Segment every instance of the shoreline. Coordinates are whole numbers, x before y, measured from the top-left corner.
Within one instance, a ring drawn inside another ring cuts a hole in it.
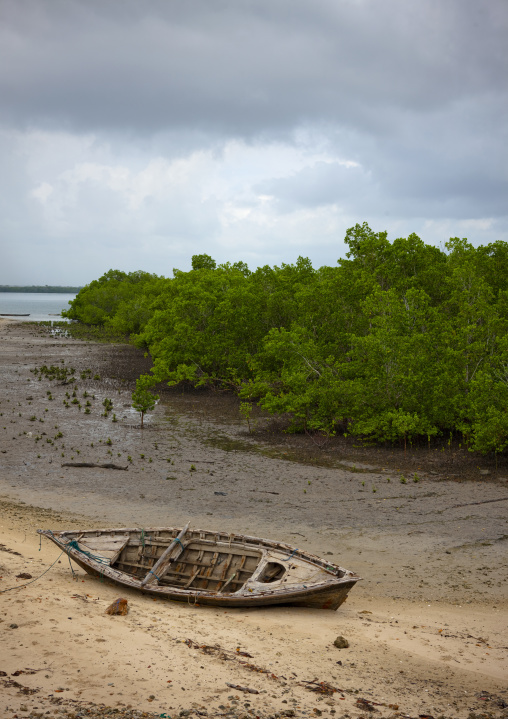
[[[180,712],[267,716],[283,712],[288,716],[364,716],[368,709],[356,700],[375,701],[376,717],[421,715],[467,717],[472,710],[505,717],[507,661],[506,518],[507,485],[471,481],[462,483],[425,477],[417,485],[395,483],[393,469],[370,474],[293,462],[260,453],[240,421],[211,419],[198,410],[185,412],[166,398],[158,405],[143,432],[129,407],[130,387],[107,369],[122,367],[134,349],[55,338],[8,320],[0,322],[0,365],[5,382],[0,394],[3,423],[0,490],[2,513],[0,542],[7,550],[0,551],[0,591],[21,581],[15,575],[26,572],[36,577],[56,560],[59,551],[47,541],[40,550],[35,528],[176,525],[191,518],[194,526],[227,529],[289,542],[356,571],[364,578],[337,612],[284,608],[261,610],[221,610],[153,600],[133,592],[124,593],[131,609],[127,617],[109,617],[103,613],[120,591],[79,571],[73,580],[66,558],[28,588],[0,594],[2,640],[7,651],[0,666],[8,675],[31,666],[37,674],[17,677],[20,684],[41,690],[24,696],[17,687],[4,687],[7,705],[21,717],[60,697],[118,706],[130,704],[144,711],[175,716]],[[94,394],[90,415],[63,404],[68,387],[34,379],[33,366],[56,363],[99,372],[102,380],[77,379],[77,395]],[[60,467],[78,453],[81,460],[127,462],[128,472]],[[316,678],[344,691],[318,695],[301,684]],[[268,673],[247,669],[234,658],[237,647],[253,656],[248,661]],[[102,416],[102,399],[112,397],[119,422]],[[339,633],[349,640],[350,648],[338,650],[332,644]],[[197,648],[217,644],[224,648],[223,657]],[[232,689],[227,684],[253,688],[259,695]],[[217,438],[230,439],[229,451]]]

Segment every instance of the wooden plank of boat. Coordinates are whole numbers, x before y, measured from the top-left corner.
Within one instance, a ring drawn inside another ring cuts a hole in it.
[[[182,540],[190,525],[190,521],[182,530],[179,534],[164,551],[154,566],[149,571],[141,582],[141,586],[144,586],[148,583],[154,583],[159,581],[158,575],[162,576],[171,562],[173,561],[170,555],[176,545],[179,543],[183,550]]]
[[[133,588],[156,597],[223,607],[251,607],[286,604],[316,608],[337,609],[360,577],[352,572],[309,553],[281,542],[238,534],[190,528],[188,524],[184,529],[170,527],[142,529],[136,528],[66,531],[37,530],[41,535],[45,536],[66,552],[72,560],[90,574],[107,579],[123,587]],[[174,552],[177,543],[181,548]]]

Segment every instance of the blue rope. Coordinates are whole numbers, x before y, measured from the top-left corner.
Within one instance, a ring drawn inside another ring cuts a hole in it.
[[[160,581],[160,577],[157,575],[151,570],[150,569],[148,573],[153,575],[158,581]]]
[[[291,554],[287,559],[283,559],[280,561],[288,561],[299,551],[296,547]]]
[[[69,549],[73,549],[81,553],[100,564],[109,565],[110,563],[110,559],[105,557],[93,554],[81,548],[76,540],[72,540],[65,546],[65,550],[69,555]]]

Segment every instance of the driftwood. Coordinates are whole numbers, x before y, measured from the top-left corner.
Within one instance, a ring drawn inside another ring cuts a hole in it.
[[[447,509],[452,509],[464,507],[469,506],[473,506],[490,503],[498,502],[503,501],[507,501],[508,497],[501,497],[503,498],[484,500],[474,502],[462,504],[457,504],[450,507]]]
[[[252,489],[247,491],[252,492],[256,492],[267,493],[275,495],[279,495],[280,493],[275,491],[263,490]]]
[[[260,693],[258,690],[252,689],[248,687],[244,687],[239,685],[228,683],[225,685],[233,689],[247,693],[255,694],[259,694]]]
[[[61,464],[61,467],[71,467],[94,468],[100,468],[122,470],[128,471],[128,466],[122,466],[112,463],[104,463],[100,464],[88,462],[69,462]]]

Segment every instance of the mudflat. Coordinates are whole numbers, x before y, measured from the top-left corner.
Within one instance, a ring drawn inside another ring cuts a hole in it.
[[[260,443],[225,397],[223,411],[209,412],[199,394],[164,393],[143,431],[129,401],[136,373],[145,360],[137,349],[124,345],[100,345],[51,334],[27,323],[0,322],[0,676],[2,716],[92,715],[92,711],[160,715],[297,716],[508,716],[508,571],[508,481],[493,471],[476,479],[448,478],[438,470],[399,471],[396,459],[391,466],[352,462],[346,458],[321,462],[297,461],[280,434]],[[225,610],[154,600],[132,591],[122,593],[130,607],[127,616],[108,616],[104,610],[119,596],[119,589],[88,576],[47,541],[40,548],[36,528],[184,526],[189,520],[194,527],[227,530],[289,542],[357,572],[363,577],[337,612],[289,608]],[[44,365],[74,368],[75,381],[67,384],[32,371]],[[66,466],[77,462],[117,465],[126,469]],[[338,649],[333,642],[340,634],[350,642],[347,648]],[[104,399],[114,405],[107,413]]]

